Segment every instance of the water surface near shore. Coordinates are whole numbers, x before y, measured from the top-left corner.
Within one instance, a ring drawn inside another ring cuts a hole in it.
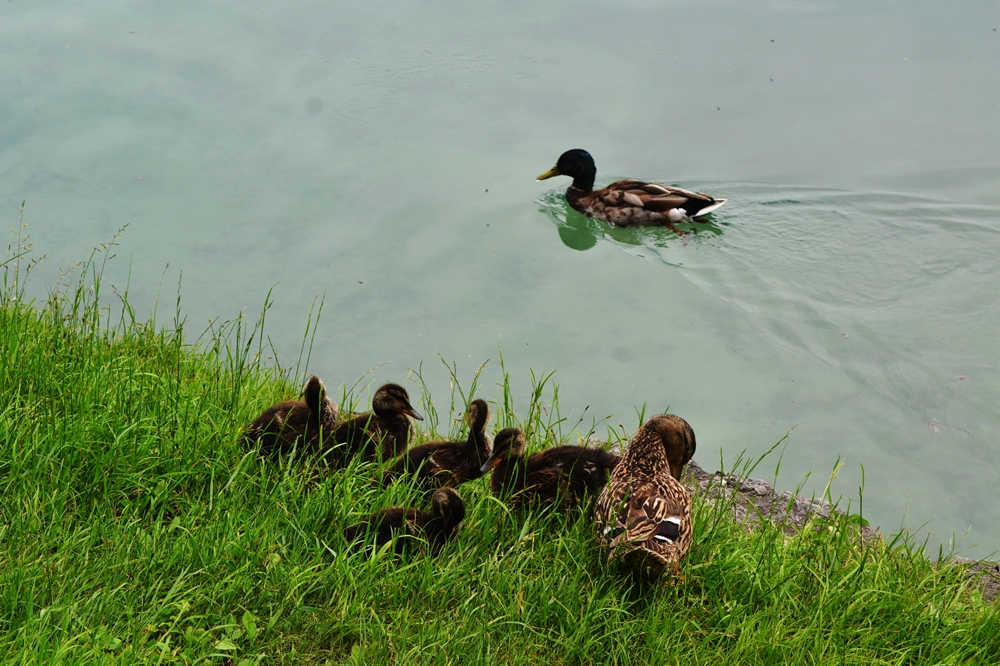
[[[129,224],[107,277],[120,286],[131,268],[131,296],[140,313],[151,307],[167,264],[160,315],[183,271],[182,299],[191,331],[245,308],[253,314],[274,285],[268,333],[284,359],[295,359],[311,302],[325,293],[325,307],[311,367],[334,385],[355,380],[377,364],[372,381],[399,380],[420,363],[438,401],[449,393],[438,351],[467,377],[488,358],[482,392],[493,395],[499,344],[523,405],[529,388],[528,370],[557,369],[561,406],[571,425],[584,412],[635,428],[634,406],[669,407],[695,426],[702,465],[764,450],[793,428],[777,485],[785,489],[813,469],[818,491],[839,455],[846,463],[834,490],[853,496],[866,468],[865,512],[873,524],[929,528],[936,543],[967,532],[964,553],[982,556],[1000,548],[996,502],[1000,424],[1000,313],[996,289],[1000,255],[1000,22],[996,3],[776,3],[752,7],[739,3],[555,3],[520,6],[398,3],[142,4],[54,2],[0,6],[6,65],[0,76],[0,221],[13,228],[21,199],[36,247],[49,256],[36,272],[36,296],[58,279],[59,269]],[[599,182],[632,175],[729,197],[710,225],[685,239],[665,230],[615,230],[566,209],[560,181],[533,181],[570,147],[586,147],[597,158]]]

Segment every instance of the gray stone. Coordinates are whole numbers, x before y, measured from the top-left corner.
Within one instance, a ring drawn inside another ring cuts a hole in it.
[[[839,510],[826,500],[799,496],[787,491],[777,492],[767,481],[722,472],[708,473],[693,460],[686,467],[683,480],[692,494],[700,494],[710,498],[733,500],[733,510],[736,520],[750,529],[763,518],[783,527],[786,534],[790,535],[803,528],[813,516],[826,517]],[[1000,563],[953,556],[944,566],[961,566],[988,603],[995,601],[1000,595]],[[861,525],[861,537],[866,541],[872,539],[882,539],[882,534],[866,525]]]

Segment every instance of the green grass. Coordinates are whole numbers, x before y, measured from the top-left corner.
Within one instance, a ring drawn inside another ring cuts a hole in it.
[[[186,344],[181,315],[166,329],[136,320],[122,293],[114,310],[101,306],[100,272],[110,247],[104,246],[42,304],[23,304],[24,256],[6,262],[0,316],[0,652],[5,663],[204,663],[855,664],[995,664],[1000,652],[999,615],[972,591],[957,567],[936,566],[907,538],[861,543],[855,536],[856,515],[818,521],[794,538],[766,523],[752,533],[733,522],[726,504],[695,498],[695,542],[676,585],[644,586],[604,564],[587,515],[512,513],[487,493],[485,479],[459,488],[469,507],[464,527],[436,558],[421,550],[402,557],[345,555],[340,527],[373,510],[398,504],[420,504],[424,499],[403,483],[384,491],[372,487],[376,465],[357,463],[330,473],[307,463],[267,464],[241,448],[239,433],[266,405],[298,393],[300,369],[285,373],[268,364],[260,328],[239,319],[212,327],[194,346]],[[420,405],[434,431],[457,433],[456,417],[473,393],[497,393],[495,426],[521,425],[534,448],[568,440],[550,374],[531,378],[535,389],[529,405],[513,405],[506,369],[502,386],[463,392],[458,384],[441,416],[426,392]],[[420,373],[410,376],[411,394],[421,389]],[[350,390],[345,399],[360,402],[366,395]]]

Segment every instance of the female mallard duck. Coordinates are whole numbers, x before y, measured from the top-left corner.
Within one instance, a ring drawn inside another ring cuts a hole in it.
[[[322,382],[315,374],[306,381],[303,393],[304,401],[287,401],[271,406],[262,413],[244,433],[244,441],[249,449],[259,442],[261,455],[272,456],[288,454],[297,446],[303,451],[315,452],[323,449],[324,439],[332,439],[338,416],[338,409],[335,403],[328,399]]]
[[[485,428],[491,416],[489,407],[483,399],[475,399],[470,405],[464,417],[470,428],[465,442],[439,441],[426,443],[409,449],[385,474],[384,479],[387,484],[399,476],[415,473],[423,485],[438,487],[454,487],[482,476],[481,467],[490,454],[490,440]]]
[[[346,528],[343,532],[348,543],[354,544],[359,538],[369,533],[374,532],[374,546],[378,548],[391,541],[396,536],[395,552],[400,553],[413,538],[424,538],[436,552],[453,534],[465,516],[465,504],[460,495],[452,488],[443,488],[435,491],[431,498],[431,511],[424,511],[414,508],[394,507],[377,512],[363,518],[359,523]]]
[[[637,573],[649,579],[656,579],[669,564],[676,566],[689,550],[692,540],[691,499],[687,491],[679,481],[684,466],[693,456],[696,446],[695,435],[689,424],[681,418],[673,415],[658,415],[649,419],[637,432],[597,500],[594,514],[599,540],[609,551],[609,560],[622,559]]]
[[[597,494],[607,481],[608,471],[614,469],[619,460],[618,456],[602,449],[574,446],[560,446],[534,453],[525,460],[523,456],[526,444],[524,433],[518,428],[508,428],[496,434],[493,453],[481,469],[482,474],[492,469],[491,490],[497,496],[509,496],[512,506],[517,507],[534,502],[547,503],[561,502],[568,508],[582,501],[587,494]]]
[[[405,451],[408,445],[410,430],[408,416],[421,421],[424,419],[410,404],[406,390],[397,384],[387,383],[379,388],[375,393],[372,400],[372,411],[355,415],[342,422],[337,428],[334,435],[336,442],[345,445],[347,455],[361,454],[366,459],[376,459],[380,453],[383,460],[390,459]]]
[[[665,225],[673,228],[671,223],[686,222],[706,215],[722,206],[727,200],[714,198],[709,195],[633,179],[618,181],[598,190],[593,189],[597,169],[592,157],[586,150],[574,149],[562,154],[553,168],[537,177],[541,181],[561,174],[574,178],[572,185],[567,189],[566,198],[570,206],[588,216],[596,217],[614,226],[636,226]]]

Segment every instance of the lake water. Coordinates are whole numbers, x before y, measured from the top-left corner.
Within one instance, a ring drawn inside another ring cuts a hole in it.
[[[131,297],[140,314],[149,311],[159,288],[171,305],[178,276],[190,330],[201,331],[209,319],[258,312],[269,288],[275,291],[267,330],[285,362],[294,362],[313,298],[326,294],[311,367],[332,385],[352,383],[383,362],[365,381],[403,380],[419,363],[441,410],[448,397],[448,377],[436,354],[456,364],[463,382],[487,359],[480,394],[495,395],[499,345],[522,407],[530,388],[529,371],[556,370],[560,405],[570,425],[593,414],[634,430],[637,407],[674,410],[694,425],[703,467],[764,451],[791,429],[777,485],[791,489],[812,470],[806,489],[821,491],[839,456],[845,463],[833,491],[854,499],[865,467],[864,515],[888,532],[907,526],[939,543],[957,535],[963,555],[982,556],[1000,550],[1000,278],[1000,3],[980,2],[611,3],[31,2],[0,3],[0,222],[13,229],[22,198],[36,249],[48,256],[35,273],[36,296],[57,281],[60,269],[129,224],[107,277],[122,286],[131,264]],[[630,175],[729,197],[710,225],[684,239],[662,229],[615,230],[570,211],[561,195],[569,179],[533,180],[573,146],[587,148],[597,159],[599,184]],[[757,475],[773,475],[776,456]]]

